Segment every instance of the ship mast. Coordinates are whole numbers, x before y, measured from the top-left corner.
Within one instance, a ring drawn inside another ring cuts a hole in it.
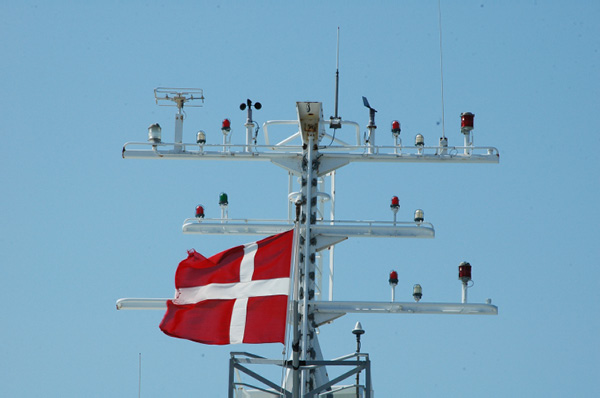
[[[235,390],[249,385],[235,381],[234,370],[245,374],[266,386],[245,390],[245,396],[264,397],[276,395],[295,398],[320,396],[326,392],[342,391],[350,387],[337,385],[342,381],[365,372],[365,386],[355,386],[357,396],[372,397],[369,354],[358,352],[331,360],[324,360],[315,329],[348,313],[413,314],[497,314],[497,308],[489,302],[484,304],[467,303],[466,290],[471,279],[471,265],[461,262],[458,278],[462,281],[462,301],[457,303],[434,303],[420,302],[422,295],[420,285],[415,285],[415,303],[396,302],[392,291],[392,302],[347,302],[333,301],[333,254],[330,250],[329,299],[324,301],[320,291],[323,251],[349,238],[433,238],[435,234],[433,225],[425,221],[422,210],[416,210],[414,221],[396,221],[396,211],[393,221],[336,221],[334,213],[335,193],[334,172],[351,162],[411,163],[499,163],[499,153],[495,147],[474,147],[472,136],[474,114],[461,113],[461,132],[464,136],[464,146],[449,147],[446,137],[436,146],[425,146],[424,137],[418,133],[414,146],[401,146],[399,121],[392,122],[392,145],[375,145],[376,130],[375,111],[364,96],[363,103],[369,112],[367,129],[362,140],[358,123],[338,118],[324,119],[322,102],[296,102],[297,120],[268,120],[262,127],[264,144],[258,144],[258,125],[252,118],[252,108],[261,109],[260,103],[248,100],[239,107],[247,111],[245,143],[231,144],[229,119],[224,120],[220,133],[207,134],[201,129],[196,135],[196,143],[183,143],[183,104],[205,99],[201,89],[155,89],[156,103],[171,102],[177,109],[174,142],[162,142],[162,130],[158,124],[151,125],[148,131],[148,142],[130,142],[123,145],[123,158],[253,161],[269,161],[287,170],[290,175],[289,194],[290,206],[298,206],[297,219],[267,220],[230,219],[224,209],[220,218],[204,218],[203,206],[201,216],[184,220],[183,233],[190,234],[272,235],[297,227],[296,288],[292,298],[292,360],[286,361],[265,359],[252,354],[236,352],[231,355],[229,396],[233,398]],[[287,379],[281,384],[270,381],[247,367],[266,363],[287,368]],[[154,299],[119,299],[117,309],[165,309],[166,298]],[[283,125],[296,125],[297,132],[277,143],[272,142],[269,132]],[[327,128],[353,130],[356,142],[350,143],[327,133]],[[325,368],[335,366],[350,367],[342,376],[329,380]],[[329,202],[331,220],[324,219],[325,210],[319,208],[325,201]],[[327,194],[320,189],[325,178],[329,178],[331,191]],[[394,196],[391,208],[397,210],[398,199]],[[397,276],[390,275],[390,285],[397,283]],[[224,199],[219,198],[223,206],[227,205],[226,193]],[[294,192],[294,177],[298,182],[298,190]],[[218,134],[223,134],[223,142],[218,144]]]

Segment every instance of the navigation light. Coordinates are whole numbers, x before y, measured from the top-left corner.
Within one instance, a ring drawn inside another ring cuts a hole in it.
[[[474,126],[474,114],[470,112],[463,112],[465,113],[461,113],[461,133],[466,134],[473,130]]]
[[[398,275],[396,271],[394,270],[393,270],[390,272],[389,281],[390,286],[395,287],[398,283]]]
[[[391,199],[391,203],[390,208],[393,210],[391,211],[397,212],[400,206],[399,202],[399,198],[397,196],[393,196]]]
[[[205,218],[204,209],[203,205],[198,205],[196,208],[195,213],[195,217],[198,218]]]
[[[471,278],[471,265],[467,262],[461,262],[459,266],[459,280],[460,280],[464,283],[470,282]]]
[[[413,297],[416,302],[419,302],[422,297],[422,288],[420,284],[415,284],[413,288]]]
[[[231,128],[231,124],[230,120],[226,118],[226,119],[223,120],[221,129],[223,134],[226,135],[230,132]]]
[[[414,221],[417,222],[423,222],[424,220],[424,214],[423,210],[419,209],[417,209],[414,214]]]
[[[206,136],[204,131],[201,130],[197,132],[197,138],[196,142],[201,145],[204,145],[206,142]]]
[[[160,124],[156,123],[149,126],[148,131],[148,141],[156,143],[160,143],[161,141],[161,129]]]
[[[424,139],[423,135],[419,134],[417,134],[415,138],[415,146],[424,146]]]
[[[391,131],[394,136],[394,137],[398,137],[401,131],[401,129],[399,121],[395,120],[392,123]]]
[[[222,192],[221,192],[219,196],[219,205],[222,206],[227,206],[228,204],[228,197],[226,193]]]

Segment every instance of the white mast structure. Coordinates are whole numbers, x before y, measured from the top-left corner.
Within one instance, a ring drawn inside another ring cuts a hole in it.
[[[462,282],[462,300],[458,303],[421,303],[421,285],[414,286],[414,302],[395,302],[393,289],[397,283],[397,272],[390,273],[391,302],[347,302],[333,301],[333,246],[349,238],[377,237],[400,238],[434,238],[434,225],[424,221],[422,210],[416,210],[414,221],[396,222],[397,198],[392,198],[393,221],[344,221],[335,219],[335,171],[352,162],[425,163],[499,163],[499,151],[493,147],[474,147],[472,138],[473,113],[461,113],[461,131],[464,136],[464,146],[449,147],[447,139],[440,140],[440,146],[426,147],[422,135],[417,135],[414,146],[402,146],[398,121],[392,123],[393,146],[375,146],[375,111],[363,96],[363,103],[369,110],[368,132],[362,141],[358,123],[341,119],[337,114],[337,100],[335,116],[324,120],[322,102],[296,102],[297,120],[268,120],[262,127],[264,144],[257,145],[258,125],[252,118],[252,108],[261,109],[260,103],[248,100],[239,107],[247,112],[245,144],[231,144],[229,119],[222,123],[223,144],[208,144],[205,131],[198,131],[195,143],[182,143],[183,122],[182,111],[184,104],[204,98],[200,89],[155,89],[156,102],[172,101],[177,108],[174,142],[163,142],[159,124],[150,125],[148,142],[129,142],[124,145],[122,155],[128,159],[168,159],[270,161],[289,172],[289,210],[287,220],[271,220],[229,219],[223,209],[221,219],[206,219],[203,215],[183,221],[183,234],[273,235],[294,228],[293,210],[295,206],[299,233],[295,270],[295,288],[291,298],[293,349],[292,360],[286,361],[262,358],[249,353],[233,352],[231,356],[229,397],[373,397],[368,354],[359,353],[361,329],[359,323],[353,332],[357,337],[357,352],[332,360],[324,360],[317,338],[316,328],[349,313],[408,314],[457,314],[496,315],[498,310],[489,300],[484,304],[467,303],[466,289],[471,278],[471,265],[462,262],[459,267],[459,278]],[[117,309],[166,309],[166,299],[126,299],[117,300]],[[269,380],[247,367],[262,364],[284,366],[288,374],[282,385]],[[280,125],[297,125],[297,132],[276,143],[271,141],[269,133]],[[329,296],[326,301],[321,294],[321,277],[323,273],[323,256],[329,248]],[[349,366],[348,371],[332,380],[328,379],[326,367]],[[240,372],[260,382],[261,387],[234,380],[234,374]],[[357,384],[342,386],[336,384],[355,375]],[[352,130],[353,144],[339,138],[348,136],[345,130]],[[346,135],[328,133],[327,128],[341,129]],[[366,374],[364,386],[359,385],[358,380],[362,370]],[[328,203],[330,219],[325,219],[325,203]],[[329,193],[324,192],[325,180],[329,181]],[[322,145],[331,141],[332,145]]]

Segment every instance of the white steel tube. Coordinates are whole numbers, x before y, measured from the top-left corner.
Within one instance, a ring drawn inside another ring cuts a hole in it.
[[[370,154],[372,154],[374,153],[375,141],[375,133],[376,127],[368,127],[369,132],[368,137],[368,151],[366,151]]]
[[[465,133],[463,133],[464,135],[464,155],[470,155],[471,153],[472,142],[471,141],[471,133],[469,132]]]
[[[466,282],[462,282],[462,303],[467,303],[467,295],[468,283]]]
[[[183,148],[182,144],[183,128],[183,120],[184,116],[181,108],[179,108],[179,112],[175,115],[175,142],[174,149],[176,153],[182,152],[182,148]]]
[[[246,129],[246,143],[245,152],[251,152],[252,138],[252,132],[254,125],[251,121],[252,120],[248,119],[245,125]]]
[[[334,246],[329,247],[329,300],[332,301],[333,299],[334,269]],[[331,185],[331,189],[330,193],[331,197],[330,206],[330,220],[335,220],[335,180],[336,172],[335,170],[330,173],[331,179],[330,181]],[[333,225],[333,221],[331,221],[331,225]]]

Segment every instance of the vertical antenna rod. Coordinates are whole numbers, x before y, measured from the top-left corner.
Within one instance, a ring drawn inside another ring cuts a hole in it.
[[[438,0],[438,8],[439,30],[440,54],[440,63],[441,85],[441,94],[442,116],[442,138],[445,138],[445,121],[444,98],[444,91],[443,68],[442,44],[442,26],[441,7],[440,0]]]
[[[141,396],[141,367],[142,355],[143,354],[139,353],[139,372],[138,389],[138,398],[142,397]]]
[[[336,74],[335,95],[335,114],[334,116],[337,120],[338,116],[338,105],[339,83],[339,45],[340,29],[338,26],[337,31],[337,42],[336,63]]]
[[[337,39],[336,62],[336,68],[335,91],[335,97],[334,116],[330,117],[330,128],[335,129],[341,128],[341,120],[338,114],[338,107],[339,85],[339,43],[340,29],[338,26],[337,31]]]

